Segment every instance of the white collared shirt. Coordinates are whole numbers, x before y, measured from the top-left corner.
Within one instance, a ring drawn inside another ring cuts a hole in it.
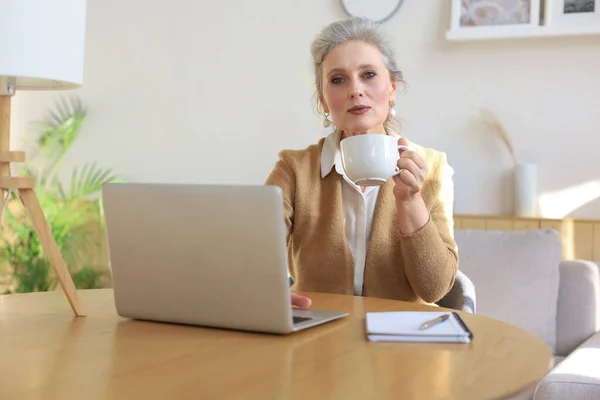
[[[353,258],[354,266],[354,294],[358,296],[362,295],[363,290],[364,274],[366,255],[372,224],[374,211],[379,191],[379,186],[366,187],[364,191],[347,177],[342,166],[340,148],[340,131],[332,132],[325,140],[321,154],[321,178],[326,177],[335,166],[335,172],[341,175],[344,179],[342,186],[343,219],[346,239]]]

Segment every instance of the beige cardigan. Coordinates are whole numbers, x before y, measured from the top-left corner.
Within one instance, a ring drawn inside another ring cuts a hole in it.
[[[423,303],[433,303],[442,298],[453,286],[458,264],[458,252],[453,236],[453,193],[452,170],[447,163],[445,153],[425,148],[409,142],[409,147],[418,153],[428,164],[429,172],[421,194],[430,213],[430,219],[421,229],[409,235],[402,234],[398,227],[398,217],[393,191],[394,183],[392,178],[380,188],[374,212],[372,229],[367,249],[363,292],[363,296],[386,298]],[[289,271],[294,281],[292,290],[300,292],[317,292],[353,294],[354,269],[352,255],[346,241],[342,213],[342,178],[339,174],[331,173],[321,179],[320,159],[324,139],[302,150],[284,150],[279,153],[279,158],[266,181],[266,185],[278,185],[283,191],[287,234]]]

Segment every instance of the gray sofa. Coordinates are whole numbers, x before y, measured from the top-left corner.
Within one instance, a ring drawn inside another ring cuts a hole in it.
[[[467,275],[459,269],[456,275],[453,287],[451,289],[445,296],[436,303],[438,306],[453,309],[460,310],[469,313],[476,313],[476,291],[473,283]]]
[[[532,332],[543,340],[552,348],[555,358],[555,365],[544,378],[533,387],[512,399],[552,400],[565,399],[571,400],[588,399],[600,400],[600,276],[597,264],[587,261],[561,261],[561,240],[559,234],[553,230],[513,231],[456,230],[455,235],[460,257],[459,268],[473,282],[477,295],[477,313],[507,322]]]

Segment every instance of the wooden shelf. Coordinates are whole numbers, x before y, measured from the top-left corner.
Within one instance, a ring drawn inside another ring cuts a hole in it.
[[[537,217],[523,217],[496,215],[482,215],[454,214],[454,226],[456,230],[466,229],[472,230],[516,231],[546,229],[553,229],[561,235],[563,247],[563,259],[579,259],[600,262],[600,220],[565,218],[561,219]]]
[[[544,26],[535,27],[529,26],[516,27],[512,26],[480,27],[472,27],[449,30],[445,33],[447,41],[466,41],[489,40],[500,40],[526,38],[547,38],[558,37],[589,36],[600,35],[600,26],[596,26],[567,28],[555,28]]]

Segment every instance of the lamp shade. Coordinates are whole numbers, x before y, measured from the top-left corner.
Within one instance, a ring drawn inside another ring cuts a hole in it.
[[[16,90],[40,90],[73,89],[81,86],[83,82],[83,74],[86,16],[86,0],[0,0],[0,81],[14,82]]]

